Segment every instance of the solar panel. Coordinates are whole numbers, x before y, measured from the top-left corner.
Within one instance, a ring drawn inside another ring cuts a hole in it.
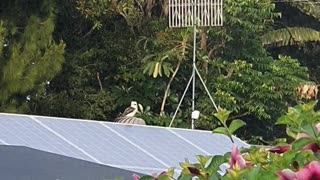
[[[179,138],[173,135],[171,132],[164,128],[152,128],[145,126],[120,126],[116,124],[108,124],[109,127],[118,132],[126,137],[131,141],[135,143],[142,148],[156,157],[160,159],[165,163],[167,167],[175,167],[179,166],[179,162],[184,161],[184,159],[188,157],[189,160],[195,162],[195,155],[204,154],[203,152],[195,148],[191,145]]]
[[[181,136],[181,137],[190,141],[201,148],[207,152],[209,152],[210,155],[214,155],[223,154],[227,152],[231,151],[232,145],[231,140],[227,136],[220,134],[214,134],[214,136],[211,132],[199,131],[194,131],[186,130],[174,129],[176,130],[172,130],[177,134]],[[241,147],[248,147],[248,145],[244,143],[237,138],[233,137],[235,138],[233,138],[236,144]]]
[[[166,170],[170,167],[174,167],[179,170],[179,163],[187,159],[192,162],[196,162],[196,155],[210,155],[223,154],[231,150],[232,143],[226,136],[222,135],[213,134],[209,131],[190,130],[186,130],[174,128],[169,128],[146,126],[128,125],[116,123],[93,121],[89,121],[61,118],[7,114],[0,114],[0,144],[19,145],[25,146],[41,150],[94,162],[104,164],[145,174],[159,173]],[[235,143],[239,146],[244,147],[248,145],[235,137]]]
[[[41,150],[68,156],[72,157],[76,157],[80,159],[92,161],[89,157],[80,152],[62,140],[58,138],[53,134],[48,131],[35,122],[31,118],[24,116],[2,115],[0,117],[0,139],[7,144],[14,145],[20,145],[30,147]]]
[[[128,143],[120,137],[99,123],[95,122],[92,123],[84,121],[69,121],[58,119],[53,120],[51,119],[38,117],[37,119],[59,134],[75,144],[80,148],[93,157],[99,161],[99,163],[125,166],[135,166],[142,167],[140,166],[165,168],[166,167],[149,157],[146,154],[136,147]]]

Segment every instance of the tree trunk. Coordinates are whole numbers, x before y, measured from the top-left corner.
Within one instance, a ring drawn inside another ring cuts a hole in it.
[[[160,116],[164,115],[162,114],[164,113],[166,100],[169,92],[170,87],[180,67],[182,60],[179,60],[174,72],[171,77],[167,85],[166,89],[164,93],[163,99],[160,111]]]
[[[201,32],[201,45],[200,43],[201,47],[200,45],[202,51],[205,52],[207,52],[207,28],[203,28]],[[203,75],[207,74],[208,70],[208,62],[204,61],[203,61],[201,65],[202,72],[204,73]]]
[[[201,32],[201,50],[205,52],[207,51],[207,29],[205,28],[203,28]]]

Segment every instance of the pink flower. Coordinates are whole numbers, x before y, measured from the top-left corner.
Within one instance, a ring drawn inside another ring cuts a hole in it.
[[[136,174],[133,174],[133,180],[139,180],[140,178],[141,177]]]
[[[292,146],[290,145],[286,145],[284,146],[278,146],[269,150],[270,152],[274,153],[281,154],[291,149]],[[310,151],[316,152],[320,151],[320,148],[319,144],[315,143],[313,144],[309,144],[305,146],[301,149],[301,151],[312,150]],[[298,133],[296,139],[297,140],[302,138],[306,138],[311,139],[311,138],[308,134],[304,133]],[[320,133],[320,124],[319,122],[316,126],[318,133]]]
[[[283,146],[278,146],[269,150],[270,152],[274,153],[281,154],[291,149],[291,145],[287,145]]]
[[[295,173],[289,169],[285,169],[281,171],[276,173],[278,176],[280,180],[297,180],[297,177]]]
[[[319,162],[315,161],[310,162],[306,167],[295,173],[289,169],[285,169],[281,171],[276,173],[278,176],[280,180],[316,180],[320,179],[320,166]]]
[[[296,173],[297,179],[298,180],[319,180],[320,178],[320,166],[319,162],[315,161],[310,162],[307,166]]]
[[[238,167],[240,170],[247,166],[245,159],[243,158],[241,154],[236,145],[233,145],[231,153],[230,165],[230,169],[235,169],[233,168]]]

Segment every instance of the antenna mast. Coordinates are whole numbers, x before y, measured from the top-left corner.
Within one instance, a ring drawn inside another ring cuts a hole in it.
[[[194,122],[199,116],[199,111],[195,111],[195,99],[196,73],[199,78],[207,93],[215,109],[218,110],[216,105],[196,66],[196,45],[197,31],[197,27],[214,26],[223,26],[223,4],[222,0],[169,0],[169,27],[174,28],[193,27],[193,51],[192,74],[180,101],[172,119],[170,123],[169,127],[171,127],[187,91],[192,81],[192,129],[194,129]]]

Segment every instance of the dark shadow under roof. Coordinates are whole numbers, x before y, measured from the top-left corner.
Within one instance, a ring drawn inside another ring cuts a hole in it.
[[[14,146],[0,145],[0,179],[9,180],[112,180],[116,178],[128,179],[132,179],[132,174],[141,174],[127,170],[121,169],[99,164],[65,156],[55,154],[31,148],[20,146]]]

